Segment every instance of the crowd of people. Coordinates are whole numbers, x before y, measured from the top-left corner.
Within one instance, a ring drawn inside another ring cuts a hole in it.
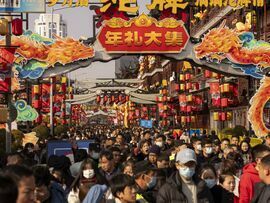
[[[216,203],[265,203],[270,202],[270,135],[265,138],[264,143],[251,147],[249,138],[240,139],[236,134],[229,139],[225,138],[220,140],[214,131],[210,133],[203,131],[200,135],[184,132],[179,136],[175,136],[172,131],[164,132],[157,129],[148,130],[140,128],[127,129],[110,126],[95,126],[76,129],[72,128],[66,133],[48,140],[41,140],[35,145],[27,143],[23,149],[1,157],[0,174],[0,203],[111,203],[133,203],[137,202],[144,203]],[[73,159],[67,156],[47,155],[47,142],[54,139],[68,140],[72,143]],[[78,148],[77,140],[91,140],[88,150]]]

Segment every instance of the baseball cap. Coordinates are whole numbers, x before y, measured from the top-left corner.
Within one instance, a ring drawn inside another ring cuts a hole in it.
[[[147,172],[150,171],[156,170],[156,168],[147,161],[145,160],[143,161],[137,162],[134,166],[133,173],[134,171],[134,175],[142,174]]]
[[[191,149],[188,148],[184,149],[178,152],[176,156],[176,162],[180,162],[180,163],[184,164],[190,161],[193,161],[197,163],[196,158],[195,152]]]

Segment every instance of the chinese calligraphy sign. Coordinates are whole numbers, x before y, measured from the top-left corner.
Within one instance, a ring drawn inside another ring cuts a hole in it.
[[[124,52],[129,53],[178,53],[182,51],[185,47],[189,39],[189,36],[184,26],[182,21],[178,21],[172,18],[167,18],[161,21],[159,21],[144,14],[143,14],[129,21],[124,20],[120,18],[113,18],[105,22],[97,38],[105,50],[109,53],[120,53]]]

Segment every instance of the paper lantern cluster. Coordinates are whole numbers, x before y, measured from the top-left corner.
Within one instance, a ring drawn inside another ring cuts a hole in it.
[[[216,121],[227,121],[232,120],[232,112],[214,112],[213,115],[213,120]]]

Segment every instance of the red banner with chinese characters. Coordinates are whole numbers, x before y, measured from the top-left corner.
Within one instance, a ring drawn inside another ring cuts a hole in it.
[[[105,23],[97,37],[97,38],[105,50],[109,53],[122,53],[124,52],[129,53],[180,53],[185,47],[189,39],[189,36],[186,30],[182,21],[175,20],[174,18],[168,18],[158,21],[155,19],[144,14],[143,14],[129,21],[119,18],[113,18],[105,22]]]

